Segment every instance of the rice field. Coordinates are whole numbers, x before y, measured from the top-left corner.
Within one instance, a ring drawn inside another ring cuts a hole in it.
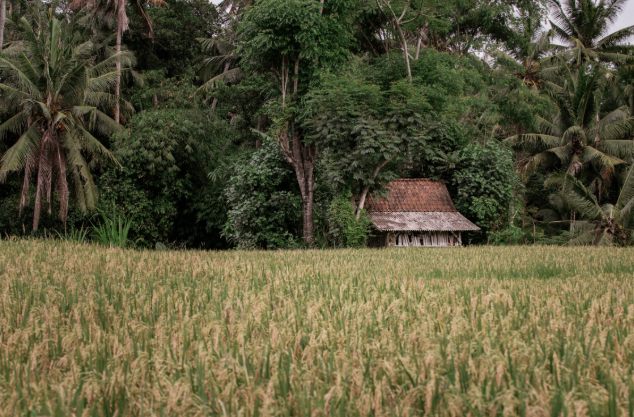
[[[398,416],[421,415],[456,416],[632,416],[634,412],[634,249],[535,247],[440,249],[418,249],[250,252],[130,251],[52,241],[0,241],[0,415],[95,416]]]

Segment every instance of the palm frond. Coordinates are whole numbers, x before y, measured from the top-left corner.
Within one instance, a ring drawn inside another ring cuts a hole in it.
[[[560,161],[555,154],[549,151],[544,151],[531,156],[524,159],[519,162],[519,168],[524,172],[529,173],[540,167],[551,167],[557,165]]]
[[[548,135],[555,137],[561,137],[562,134],[561,129],[552,122],[545,119],[540,116],[536,116],[537,125],[541,131]]]
[[[597,41],[596,44],[599,48],[607,45],[617,44],[623,41],[627,40],[634,35],[634,24],[612,33]]]
[[[597,55],[600,60],[605,62],[620,63],[624,63],[634,61],[634,56],[630,55],[622,54],[618,53],[614,53],[598,52]]]
[[[593,240],[593,245],[596,246],[610,247],[614,246],[613,238],[610,234],[603,230],[597,230],[597,231]]]
[[[31,96],[33,99],[40,100],[42,99],[42,95],[37,86],[33,84],[29,77],[21,71],[11,62],[1,57],[0,58],[0,69],[4,69],[10,73],[11,75],[15,76],[18,82],[14,90],[20,89],[25,93]]]
[[[530,152],[540,152],[559,146],[561,141],[560,137],[551,135],[539,134],[520,134],[508,138],[504,141],[515,149]]]
[[[114,155],[86,130],[82,127],[78,127],[78,131],[76,137],[76,142],[81,143],[81,148],[85,151],[90,155],[97,155],[105,158],[118,165],[119,165],[118,161],[115,159]]]
[[[95,65],[90,67],[89,72],[88,70],[89,77],[93,78],[98,77],[108,72],[112,72],[112,68],[116,62],[120,62],[123,69],[129,68],[135,65],[136,61],[133,53],[126,51],[122,51],[103,60]]]
[[[537,217],[543,219],[543,221],[548,222],[552,222],[560,220],[560,216],[558,212],[552,209],[541,209],[534,215]]]
[[[90,115],[90,129],[95,130],[101,134],[109,137],[116,133],[124,131],[125,129],[124,127],[117,123],[110,117],[108,115],[97,109],[94,109]],[[118,164],[115,160],[114,162]]]
[[[554,155],[558,158],[559,162],[563,164],[566,164],[570,163],[573,158],[571,154],[571,149],[570,145],[564,145],[566,146],[562,146],[550,149],[548,152]]]
[[[32,155],[38,152],[42,135],[39,124],[34,123],[18,140],[12,147],[8,149],[0,160],[0,181],[4,181],[7,175],[11,171],[17,171],[22,169],[26,166],[27,158]]]
[[[3,123],[0,127],[0,142],[7,136],[5,135],[9,132],[19,134],[22,130],[27,124],[28,116],[25,111],[21,111]]]
[[[572,246],[588,246],[592,245],[593,242],[596,234],[596,230],[590,230],[568,241],[567,245]]]
[[[617,209],[623,211],[624,207],[633,201],[634,197],[634,165],[629,168],[624,178],[623,182],[618,199],[615,205]]]
[[[562,143],[570,143],[577,137],[579,137],[583,143],[586,143],[586,133],[581,126],[574,125],[565,130],[562,136]]]
[[[622,120],[612,122],[602,127],[598,131],[599,137],[603,140],[610,141],[624,138],[630,135],[634,132],[634,117],[629,117],[628,119]],[[590,134],[596,133],[597,130],[592,130]]]
[[[596,197],[578,180],[569,174],[554,174],[545,182],[545,186],[555,186],[560,187],[560,193],[566,200],[571,209],[579,213],[585,218],[593,220],[600,220],[603,216],[603,211],[596,201]]]
[[[634,154],[634,141],[630,140],[602,140],[597,144],[597,149],[602,152],[609,155],[623,160],[632,157]]]
[[[199,94],[212,91],[221,82],[225,84],[238,81],[244,77],[244,72],[239,68],[235,68],[227,71],[212,78],[199,87],[196,93]]]
[[[607,170],[612,173],[613,173],[616,165],[625,164],[625,161],[615,157],[609,155],[589,146],[585,146],[579,158],[582,163],[590,163],[594,166],[597,171],[603,171]]]
[[[107,91],[112,88],[115,84],[120,73],[116,71],[112,71],[101,75],[95,78],[90,78],[87,83],[86,90],[90,92],[102,92]]]

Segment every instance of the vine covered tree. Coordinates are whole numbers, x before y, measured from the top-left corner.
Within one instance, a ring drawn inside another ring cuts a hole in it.
[[[302,197],[303,237],[305,242],[311,244],[314,240],[314,225],[313,212],[315,183],[314,170],[319,153],[318,147],[305,141],[301,125],[296,122],[300,97],[305,94],[321,72],[345,64],[349,56],[352,34],[350,25],[345,15],[351,2],[344,0],[335,0],[324,3],[313,0],[264,0],[245,14],[240,31],[244,44],[241,51],[242,59],[247,70],[266,74],[275,80],[280,94],[275,124],[277,128],[274,134],[286,158],[294,168]]]

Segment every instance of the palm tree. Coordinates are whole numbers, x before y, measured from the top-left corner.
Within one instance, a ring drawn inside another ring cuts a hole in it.
[[[128,0],[73,0],[68,7],[72,9],[77,10],[86,7],[90,9],[94,17],[110,22],[112,21],[116,22],[116,33],[115,54],[121,54],[122,38],[123,34],[128,28],[129,19],[126,10],[128,4]],[[133,2],[147,27],[150,38],[153,38],[153,25],[152,21],[145,11],[145,6],[149,3],[155,6],[165,6],[168,4],[163,0],[145,0]],[[116,97],[120,97],[121,73],[121,64],[118,60],[115,64],[118,73],[114,88],[114,93]],[[115,122],[120,123],[120,106],[118,100],[115,104],[114,115]]]
[[[0,160],[0,181],[4,181],[11,172],[24,171],[24,176],[20,209],[29,204],[31,180],[35,179],[35,203],[33,230],[37,230],[44,199],[48,202],[50,214],[54,191],[60,202],[59,218],[65,223],[71,193],[82,211],[95,206],[97,192],[90,173],[89,160],[97,161],[101,159],[114,161],[113,155],[89,132],[94,130],[105,136],[123,129],[102,111],[121,101],[107,92],[115,83],[120,72],[113,70],[113,63],[118,62],[128,65],[126,53],[120,53],[99,62],[95,60],[93,43],[89,41],[82,42],[78,26],[73,22],[59,21],[50,10],[47,19],[36,31],[24,17],[17,24],[22,40],[13,43],[4,52],[6,57],[0,57],[2,105],[12,116],[0,126],[0,140],[4,140],[10,132],[20,137],[4,154]],[[69,189],[68,178],[73,187]]]
[[[550,0],[551,10],[554,20],[550,22],[555,33],[568,47],[574,63],[578,66],[587,61],[621,62],[634,58],[626,53],[633,48],[622,43],[634,34],[634,25],[625,28],[609,34],[609,26],[614,23],[621,14],[628,0],[601,0],[597,2],[593,0],[563,0],[563,5],[557,0]]]
[[[571,209],[580,214],[582,219],[574,221],[574,230],[582,232],[568,243],[572,245],[584,245],[591,244],[597,246],[611,246],[616,243],[622,245],[627,243],[634,221],[634,213],[631,209],[634,205],[634,165],[625,174],[618,198],[615,204],[599,204],[596,197],[577,179],[568,174],[557,174],[548,179],[544,185],[548,186],[553,185],[561,187],[560,195],[562,195]]]
[[[522,19],[514,31],[517,36],[506,43],[506,52],[499,49],[494,50],[492,54],[500,65],[507,67],[530,89],[537,90],[541,84],[543,67],[546,55],[556,50],[556,47],[551,44],[552,31],[541,31],[539,18],[527,17]]]
[[[623,140],[634,128],[634,118],[630,116],[627,105],[600,117],[599,109],[599,90],[606,77],[606,72],[598,66],[585,65],[573,71],[566,67],[561,68],[559,83],[544,81],[544,92],[551,98],[558,108],[558,113],[549,120],[537,116],[541,132],[516,135],[505,140],[518,151],[528,156],[521,160],[519,166],[527,173],[539,167],[562,168],[568,173],[577,178],[583,170],[589,170],[600,176],[601,181],[609,181],[615,173],[615,166],[626,163],[622,158],[630,158],[634,152],[634,140]]]
[[[222,34],[214,38],[204,38],[198,39],[202,46],[204,52],[209,55],[203,59],[199,69],[199,75],[205,82],[197,89],[197,94],[208,93],[217,87],[220,82],[227,84],[241,80],[244,76],[244,72],[238,67],[230,68],[240,62],[240,57],[237,53],[237,47],[232,30],[225,29]],[[214,110],[217,104],[217,98],[214,98],[212,105],[212,110]]]
[[[204,81],[202,86],[198,88],[197,94],[208,93],[217,87],[219,83],[228,83],[240,81],[245,75],[241,68],[236,67],[241,58],[238,52],[237,34],[236,29],[238,23],[237,18],[230,13],[225,14],[227,20],[223,26],[219,29],[219,34],[212,38],[201,38],[197,39],[201,44],[203,50],[207,55],[200,64],[198,74]],[[219,6],[230,7],[232,11],[237,8],[241,2],[231,2],[228,5],[226,1]],[[212,111],[216,108],[218,99],[214,97],[211,108]]]

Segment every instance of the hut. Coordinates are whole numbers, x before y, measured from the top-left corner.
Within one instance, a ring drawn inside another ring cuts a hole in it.
[[[462,232],[481,230],[457,211],[443,182],[426,179],[400,179],[388,183],[388,194],[385,199],[369,197],[365,208],[368,215],[377,230],[374,236],[370,238],[368,243],[370,247],[400,246],[426,246],[435,247],[462,246]]]

